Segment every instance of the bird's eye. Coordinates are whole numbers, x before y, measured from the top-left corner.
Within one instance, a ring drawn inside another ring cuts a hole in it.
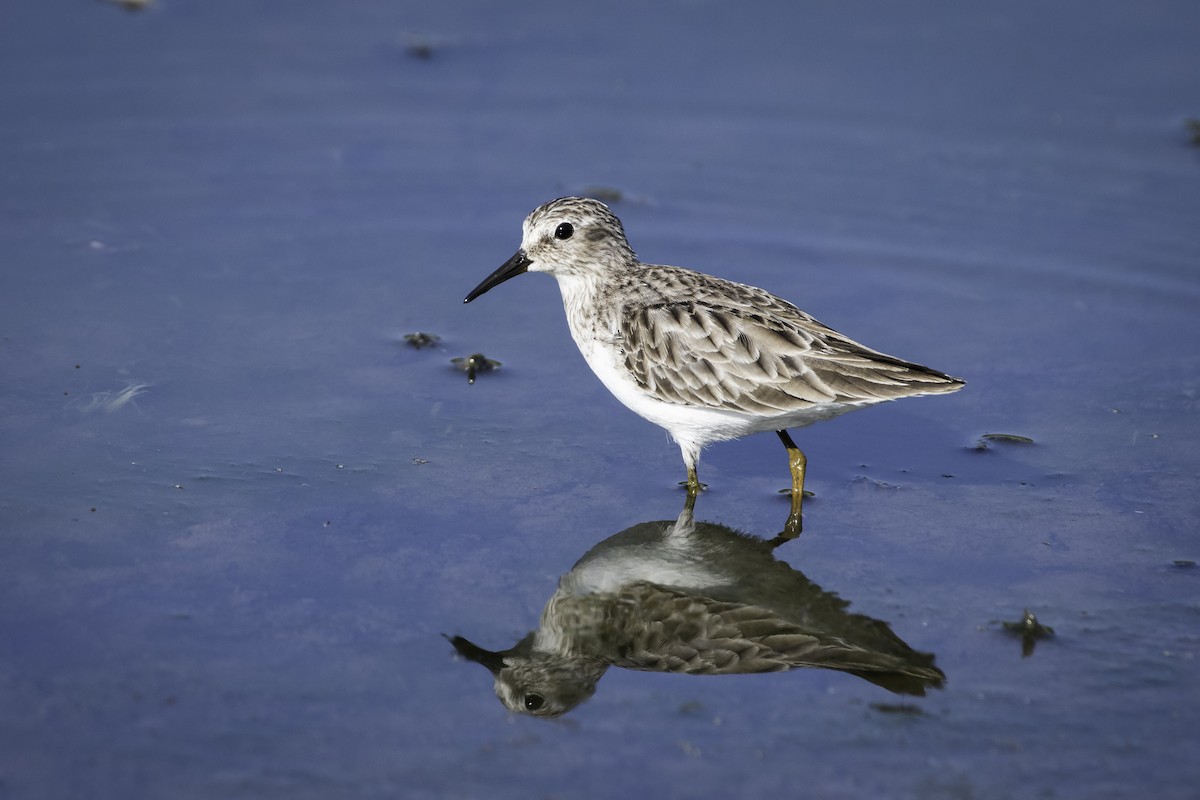
[[[574,229],[572,225],[564,222],[558,225],[555,231],[555,238],[562,240],[568,239],[573,235]]]
[[[524,704],[527,711],[535,712],[542,708],[544,704],[544,699],[541,695],[535,694],[527,694],[524,698]]]

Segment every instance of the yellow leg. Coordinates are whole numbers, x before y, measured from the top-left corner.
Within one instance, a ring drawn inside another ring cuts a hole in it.
[[[790,471],[792,480],[791,499],[791,511],[782,536],[789,538],[793,538],[801,534],[802,528],[802,508],[807,460],[803,452],[797,447],[785,429],[777,432],[788,453]]]
[[[686,494],[684,512],[690,519],[694,513],[694,509],[698,493],[698,489],[694,488],[689,475],[689,482]]]
[[[693,496],[707,488],[699,482],[696,469],[694,465],[687,465],[687,481],[683,484],[689,494]]]

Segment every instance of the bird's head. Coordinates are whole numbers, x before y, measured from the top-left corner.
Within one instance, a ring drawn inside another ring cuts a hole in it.
[[[450,639],[457,652],[465,658],[485,666],[493,673],[495,694],[510,711],[546,718],[558,717],[578,706],[594,694],[597,683],[608,667],[596,658],[567,656],[531,649],[532,634],[507,651],[487,651],[459,635]]]
[[[498,285],[524,272],[546,272],[558,278],[581,277],[627,267],[636,263],[636,255],[627,242],[621,222],[604,203],[589,198],[567,197],[554,200],[535,209],[524,221],[521,246],[515,254],[467,295],[464,302],[469,302]]]

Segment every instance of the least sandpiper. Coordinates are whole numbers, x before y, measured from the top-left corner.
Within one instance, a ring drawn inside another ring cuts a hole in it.
[[[676,521],[642,522],[593,546],[563,577],[543,610],[538,628],[509,649],[491,652],[460,636],[450,640],[460,655],[490,668],[497,696],[510,710],[545,717],[560,716],[589,698],[609,667],[693,675],[722,675],[787,671],[805,667],[845,671],[898,694],[923,695],[928,688],[940,687],[945,677],[930,654],[914,651],[882,621],[849,611],[847,601],[815,584],[774,555],[774,543],[742,534],[722,525],[695,521],[690,501]]]
[[[557,279],[572,336],[591,369],[621,402],[646,419],[666,429],[681,449],[690,494],[700,490],[696,468],[703,446],[757,432],[776,431],[788,451],[792,481],[791,512],[785,534],[800,533],[806,457],[786,432],[878,402],[904,397],[953,392],[965,383],[960,379],[868,348],[824,325],[794,305],[763,290],[682,268],[641,263],[627,241],[622,224],[605,204],[589,198],[569,197],[554,200],[535,209],[524,221],[522,243],[516,254],[467,295],[465,302],[526,271],[550,273]]]

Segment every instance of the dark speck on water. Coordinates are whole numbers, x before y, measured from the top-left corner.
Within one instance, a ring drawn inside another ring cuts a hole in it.
[[[1010,622],[1003,622],[1002,626],[1005,631],[1022,639],[1022,657],[1032,656],[1037,640],[1054,637],[1053,629],[1040,623],[1031,611],[1024,609],[1021,620]]]
[[[451,359],[452,363],[467,373],[468,383],[473,384],[476,378],[476,374],[491,371],[502,366],[501,362],[490,359],[481,353],[476,353],[466,357],[458,357]]]
[[[871,703],[870,707],[875,710],[887,714],[913,716],[921,716],[925,714],[924,710],[916,705],[908,703]]]
[[[1033,438],[1021,435],[1004,433],[984,433],[973,447],[974,450],[985,451],[989,449],[991,443],[1015,444],[1026,445],[1035,443]]]
[[[581,192],[582,195],[609,204],[621,202],[624,198],[623,192],[619,189],[611,187],[599,186],[589,186]]]
[[[110,4],[118,6],[130,12],[134,12],[146,10],[153,2],[153,0],[107,0]]]
[[[411,346],[417,349],[421,349],[434,346],[440,341],[440,336],[431,333],[423,332],[413,332],[403,336],[404,341]]]
[[[411,57],[420,60],[429,60],[433,57],[435,50],[434,44],[430,39],[420,36],[411,36],[405,47],[405,53]]]
[[[1185,127],[1188,131],[1191,137],[1191,144],[1195,146],[1200,146],[1200,118],[1189,118],[1185,120]]]

